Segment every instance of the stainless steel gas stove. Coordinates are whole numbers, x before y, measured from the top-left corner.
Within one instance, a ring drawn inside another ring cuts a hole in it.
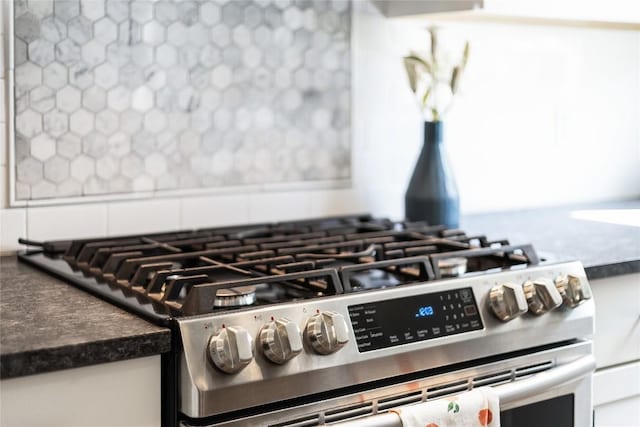
[[[310,426],[336,423],[355,426],[398,425],[399,419],[387,410],[488,385],[495,387],[501,397],[502,426],[554,425],[560,427],[590,425],[593,317],[594,309],[589,286],[580,262],[549,263],[539,260],[531,245],[512,246],[505,240],[492,241],[481,235],[472,237],[461,231],[418,223],[394,222],[365,215],[110,238],[40,243],[41,250],[25,253],[21,258],[145,318],[174,329],[174,351],[163,360],[164,425]]]

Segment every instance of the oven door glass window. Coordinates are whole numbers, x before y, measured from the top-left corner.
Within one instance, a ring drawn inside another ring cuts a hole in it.
[[[566,427],[574,427],[574,395],[570,394],[555,398],[534,403],[504,411],[500,414],[502,427],[538,427],[543,426]]]

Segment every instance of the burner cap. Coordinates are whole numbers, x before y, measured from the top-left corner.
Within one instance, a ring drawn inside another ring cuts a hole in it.
[[[214,307],[233,307],[250,306],[256,302],[256,286],[237,286],[237,287],[222,289],[218,290],[214,302]]]
[[[457,277],[461,276],[465,274],[467,270],[467,259],[462,257],[454,257],[438,260],[438,266],[440,273],[442,277]]]

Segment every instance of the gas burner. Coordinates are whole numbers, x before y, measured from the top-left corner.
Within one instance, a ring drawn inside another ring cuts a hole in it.
[[[442,277],[457,277],[461,276],[465,274],[467,270],[467,259],[462,257],[452,257],[438,260],[438,266]]]
[[[256,286],[239,286],[233,288],[221,289],[216,292],[214,303],[214,307],[219,308],[233,308],[250,306],[256,303]]]

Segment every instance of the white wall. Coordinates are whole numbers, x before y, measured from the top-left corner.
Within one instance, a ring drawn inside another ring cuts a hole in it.
[[[637,197],[640,192],[640,33],[635,31],[457,22],[446,21],[446,37],[459,47],[465,38],[471,42],[471,55],[462,90],[446,121],[445,138],[456,174],[464,213]],[[398,56],[427,43],[424,32],[425,23],[406,20],[383,21],[373,15],[359,16],[356,34],[356,164],[363,161],[360,150],[367,140],[368,167],[379,170],[390,160],[395,167],[383,174],[386,196],[377,198],[376,207],[384,203],[393,215],[402,213],[389,207],[401,207],[404,184],[418,149],[420,128],[415,106],[407,91],[406,79]]]
[[[446,121],[446,140],[458,182],[463,213],[591,201],[640,197],[640,32],[545,26],[513,26],[497,24],[447,22],[446,35],[454,44],[468,38],[472,45],[472,53],[461,95]],[[223,193],[209,196],[181,197],[0,210],[0,252],[15,249],[18,235],[36,240],[125,233],[307,217],[367,211],[396,218],[403,217],[403,194],[420,146],[421,120],[407,87],[401,64],[402,55],[424,42],[424,22],[384,19],[368,1],[358,0],[354,2],[353,44],[353,185],[350,189],[289,191],[274,193]],[[7,147],[5,137],[0,162],[0,196],[6,208]],[[0,27],[6,47],[6,23]],[[0,127],[4,128],[6,116],[2,113]]]

